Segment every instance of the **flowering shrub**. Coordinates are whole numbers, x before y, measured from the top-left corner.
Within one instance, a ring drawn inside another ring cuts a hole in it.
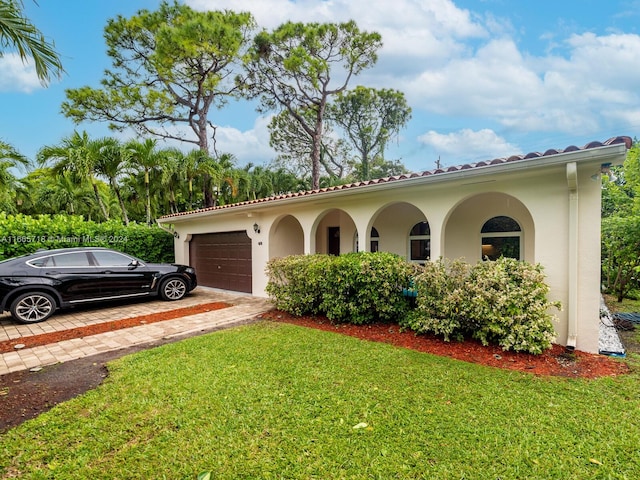
[[[335,256],[321,255],[292,256],[270,260],[266,270],[269,278],[266,290],[274,300],[275,307],[297,315],[322,313],[332,320],[357,324],[396,320],[408,312],[408,303],[402,294],[402,288],[408,285],[417,268],[397,255],[384,252],[361,252]]]
[[[469,335],[485,344],[496,343],[504,349],[538,354],[550,347],[555,335],[552,323],[553,316],[548,311],[551,307],[560,308],[560,303],[547,301],[549,288],[545,283],[541,266],[506,258],[501,258],[494,262],[480,262],[473,266],[457,260],[448,264],[442,260],[425,266],[424,272],[416,277],[415,282],[418,291],[417,308],[402,322],[403,326],[418,332],[431,332],[442,336],[448,341],[452,338],[459,339]]]

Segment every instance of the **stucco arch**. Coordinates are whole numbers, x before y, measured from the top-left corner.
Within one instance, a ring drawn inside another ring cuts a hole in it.
[[[522,242],[523,260],[535,263],[535,227],[532,215],[524,203],[512,195],[499,192],[489,192],[470,196],[464,199],[454,206],[446,217],[442,240],[444,257],[451,259],[462,258],[471,263],[481,260],[481,228],[487,220],[497,216],[505,216],[513,218],[520,226],[522,230]]]
[[[348,213],[341,209],[334,208],[323,211],[317,217],[313,225],[311,235],[315,240],[315,253],[326,253],[338,254],[352,252],[354,251],[353,238],[356,231],[356,225],[353,219]]]
[[[269,259],[288,256],[289,255],[299,255],[304,254],[304,233],[303,228],[297,218],[292,215],[280,215],[273,223],[269,232]]]
[[[366,245],[369,245],[370,239],[370,232],[372,227],[376,228],[379,234],[378,245],[379,250],[398,254],[408,259],[409,247],[409,234],[413,226],[418,222],[429,221],[423,211],[411,203],[407,202],[391,202],[379,208],[372,216],[366,232]]]

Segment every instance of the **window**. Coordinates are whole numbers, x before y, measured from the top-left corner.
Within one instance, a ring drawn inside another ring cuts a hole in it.
[[[501,257],[506,257],[521,260],[521,245],[522,233],[520,225],[512,218],[505,216],[497,216],[488,220],[483,226],[481,231],[482,243],[482,258],[494,261]]]
[[[126,267],[130,265],[133,259],[125,255],[116,252],[106,251],[93,251],[92,253],[95,258],[97,263],[99,266],[120,267]]]
[[[410,261],[417,262],[423,264],[430,258],[430,228],[428,222],[424,221],[414,225],[410,233],[409,239]]]
[[[371,237],[370,246],[370,251],[373,252],[378,252],[379,248],[379,234],[376,228],[372,227],[370,237]]]
[[[370,252],[379,252],[379,234],[376,228],[372,226],[370,235],[371,239],[370,244]],[[358,246],[359,238],[357,231],[354,236],[354,251],[357,252],[359,251],[359,244]]]

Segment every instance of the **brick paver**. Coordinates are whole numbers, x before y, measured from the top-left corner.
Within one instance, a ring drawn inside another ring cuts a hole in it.
[[[0,316],[0,340],[15,339],[45,333],[67,330],[71,328],[172,310],[212,302],[225,302],[233,305],[231,307],[151,324],[122,329],[37,347],[20,349],[0,355],[0,375],[12,372],[68,361],[109,351],[121,349],[196,332],[202,332],[245,322],[273,307],[268,299],[229,292],[222,292],[204,287],[199,287],[186,298],[177,302],[166,302],[159,300],[154,300],[108,308],[60,312],[41,324],[27,325],[16,324],[7,314]]]

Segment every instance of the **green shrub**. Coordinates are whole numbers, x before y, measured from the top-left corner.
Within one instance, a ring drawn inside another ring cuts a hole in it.
[[[266,272],[269,280],[266,289],[267,293],[273,298],[276,308],[296,315],[315,314],[320,313],[320,305],[322,301],[322,291],[324,283],[323,274],[328,269],[332,256],[317,254],[319,255],[295,255],[273,259],[268,262]]]
[[[0,260],[34,252],[39,249],[67,248],[77,246],[98,246],[111,248],[140,258],[150,262],[174,262],[173,236],[156,226],[151,227],[141,224],[132,223],[128,227],[116,220],[100,223],[84,220],[82,216],[60,215],[45,215],[31,216],[20,214],[11,216],[0,212]]]
[[[334,321],[361,324],[383,321],[398,320],[408,312],[408,303],[402,294],[402,287],[407,287],[417,268],[396,255],[382,252],[375,253],[363,252],[337,256],[319,255],[293,256],[271,260],[267,267],[268,282],[267,291],[273,299],[276,307],[297,315],[322,313]]]
[[[496,343],[504,349],[538,354],[550,347],[555,335],[552,323],[553,316],[548,312],[551,307],[560,308],[560,304],[546,300],[550,289],[545,283],[541,266],[502,257],[494,262],[480,262],[473,266],[457,261],[448,263],[441,261],[426,265],[424,273],[416,277],[415,283],[418,290],[417,307],[402,325],[419,333],[430,332],[443,336],[445,340],[470,336],[480,340],[483,344]]]

